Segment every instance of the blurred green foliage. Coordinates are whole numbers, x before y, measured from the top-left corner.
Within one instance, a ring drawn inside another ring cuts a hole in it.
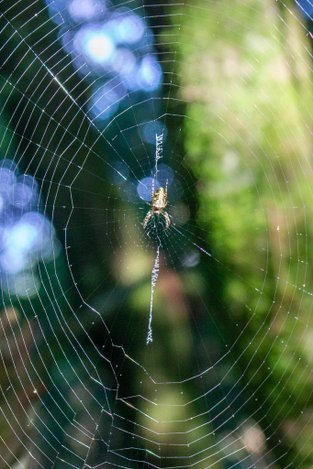
[[[302,439],[313,440],[313,424],[309,424],[303,437],[298,440],[296,433],[309,418],[313,406],[311,369],[312,365],[312,298],[311,287],[313,278],[311,249],[313,209],[311,179],[312,173],[312,142],[310,132],[312,121],[312,95],[307,37],[291,1],[288,9],[279,7],[279,2],[258,0],[250,2],[222,0],[215,2],[192,1],[187,3],[191,14],[182,16],[179,75],[181,89],[179,95],[186,102],[185,145],[188,163],[198,179],[199,203],[198,222],[207,229],[203,232],[213,254],[224,263],[223,302],[228,314],[230,330],[235,344],[235,354],[244,376],[242,382],[257,399],[257,416],[274,448],[275,442],[274,430],[289,449],[284,465],[295,457],[293,464],[300,463],[300,467],[311,467],[313,459]]]

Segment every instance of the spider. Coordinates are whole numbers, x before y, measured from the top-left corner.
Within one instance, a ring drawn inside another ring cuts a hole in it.
[[[152,188],[151,207],[143,221],[143,227],[145,230],[149,222],[153,217],[156,213],[159,218],[161,214],[164,218],[165,222],[165,231],[169,228],[172,223],[171,217],[165,210],[167,203],[167,190],[168,180],[166,183],[165,190],[163,187],[159,187],[155,192],[154,189],[154,178],[152,181]]]

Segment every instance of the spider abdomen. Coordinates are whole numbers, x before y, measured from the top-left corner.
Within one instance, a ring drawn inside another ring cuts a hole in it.
[[[163,189],[165,188],[159,187],[155,192],[153,198],[152,205],[155,210],[161,210],[165,208],[167,204],[167,195],[165,190]]]

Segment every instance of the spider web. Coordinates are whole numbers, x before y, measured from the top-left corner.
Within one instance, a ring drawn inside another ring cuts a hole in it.
[[[313,3],[261,0],[164,2],[85,0],[0,1],[1,94],[0,199],[1,360],[1,400],[0,467],[25,468],[144,468],[217,468],[312,467],[312,376],[311,197],[310,127],[311,109],[310,15]],[[168,186],[168,212],[173,222],[167,230],[161,220],[147,235],[141,224],[150,208],[152,179],[156,188]],[[158,135],[163,135],[162,158],[155,146]]]

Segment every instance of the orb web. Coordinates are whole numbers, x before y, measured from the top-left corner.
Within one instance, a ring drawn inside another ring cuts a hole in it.
[[[164,2],[87,0],[0,1],[0,81],[1,97],[0,184],[1,390],[0,467],[25,468],[107,468],[197,468],[308,467],[312,466],[312,373],[311,198],[311,90],[312,4],[304,0],[293,2],[262,0]],[[143,224],[157,189],[167,188],[168,227],[162,214],[153,216],[146,231]]]

